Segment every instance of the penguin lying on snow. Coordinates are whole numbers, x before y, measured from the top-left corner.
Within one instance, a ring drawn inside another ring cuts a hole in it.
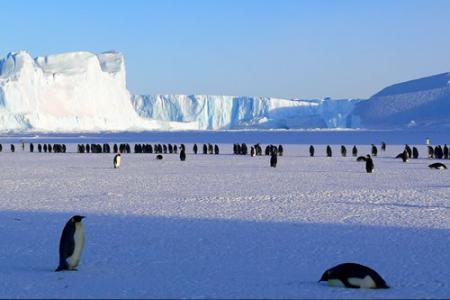
[[[158,160],[162,160],[163,158],[163,156],[159,154],[156,156],[157,161]]]
[[[368,267],[355,263],[344,263],[336,266],[325,271],[319,281],[327,281],[329,286],[352,288],[359,288],[380,289],[389,288],[384,280],[377,272],[373,270]]]
[[[442,163],[438,162],[436,163],[430,164],[428,167],[431,169],[438,169],[440,170],[447,169],[446,165]]]
[[[56,272],[64,270],[75,270],[79,263],[84,244],[84,229],[82,219],[86,217],[83,216],[75,215],[67,222],[63,230],[60,241],[59,250],[59,267],[55,270]]]

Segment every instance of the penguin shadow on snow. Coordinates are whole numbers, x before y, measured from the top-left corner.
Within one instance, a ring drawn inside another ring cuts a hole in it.
[[[442,237],[450,235],[450,230],[372,226],[349,224],[300,223],[157,217],[86,214],[85,227],[86,238],[84,249],[77,272],[53,272],[58,265],[58,248],[62,231],[68,219],[78,213],[4,212],[0,213],[2,220],[3,241],[10,246],[0,248],[0,262],[3,271],[9,274],[1,280],[12,289],[20,290],[25,283],[34,286],[27,296],[40,295],[50,297],[87,296],[94,291],[96,296],[111,297],[127,290],[129,296],[162,297],[192,297],[199,295],[222,297],[268,297],[299,298],[317,295],[321,298],[351,297],[423,297],[435,292],[440,297],[448,296],[450,285],[447,280],[449,273],[446,267],[448,244]],[[356,262],[372,267],[384,278],[391,289],[387,290],[350,290],[328,287],[318,281],[325,270],[342,262]],[[55,278],[78,278],[70,285],[79,292],[62,291],[54,295],[48,287],[56,285]]]

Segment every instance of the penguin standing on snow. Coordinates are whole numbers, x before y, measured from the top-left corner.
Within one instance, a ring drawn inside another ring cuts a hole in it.
[[[398,154],[395,158],[398,159],[396,158],[401,158],[403,162],[407,162],[408,160],[408,153],[406,149],[405,148],[403,152]]]
[[[82,219],[86,217],[83,216],[75,215],[67,222],[63,230],[60,241],[59,250],[59,267],[55,270],[56,272],[64,270],[77,270],[76,267],[78,266],[83,249],[85,236],[84,235],[84,229]]]
[[[275,168],[277,164],[277,154],[274,150],[271,155],[270,164],[271,167]]]
[[[377,156],[378,151],[376,146],[374,144],[370,145],[372,146],[371,151],[371,152],[373,156]]]
[[[347,150],[345,146],[343,145],[341,145],[341,155],[344,157],[346,157],[347,153]]]
[[[186,156],[185,149],[181,149],[180,153],[180,157],[179,155],[181,161],[185,161],[186,160]]]
[[[414,146],[412,149],[412,158],[414,159],[418,159],[419,155],[418,149]]]
[[[327,157],[332,157],[332,150],[330,146],[328,145],[326,148]]]
[[[315,149],[313,145],[310,145],[309,149],[310,157],[313,157],[314,155]]]
[[[367,173],[372,173],[374,169],[374,164],[372,159],[370,155],[368,154],[366,158],[365,165]]]
[[[113,161],[114,168],[119,168],[121,163],[121,154],[119,153],[115,155]]]
[[[352,149],[352,154],[355,158],[358,154],[358,150],[355,144]]]
[[[325,271],[319,281],[327,281],[328,285],[336,287],[356,288],[377,289],[382,289],[389,288],[383,278],[375,271],[368,267],[355,263],[344,263],[336,266]]]

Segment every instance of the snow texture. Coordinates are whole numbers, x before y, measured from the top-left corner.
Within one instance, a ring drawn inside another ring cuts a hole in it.
[[[181,163],[177,155],[164,155],[163,161],[156,161],[153,154],[122,154],[121,169],[113,169],[113,154],[76,154],[76,144],[68,144],[69,153],[29,153],[16,144],[16,153],[11,153],[7,143],[15,141],[17,137],[2,137],[0,184],[1,192],[0,212],[2,220],[0,227],[3,245],[0,249],[0,298],[334,298],[448,298],[450,294],[449,248],[450,244],[450,172],[431,170],[426,166],[433,160],[425,158],[426,145],[419,143],[420,158],[406,163],[392,158],[403,149],[402,142],[387,145],[387,151],[374,158],[375,173],[367,174],[362,163],[356,162],[354,157],[340,157],[340,141],[332,143],[334,157],[325,158],[325,145],[334,140],[335,135],[322,132],[316,148],[316,157],[309,157],[308,144],[284,144],[285,151],[276,168],[269,168],[269,157],[232,156],[232,143],[220,144],[221,155],[193,155],[192,144],[186,144],[187,160]],[[385,290],[358,290],[328,287],[318,281],[324,270],[343,262],[358,262],[378,271],[392,288]],[[64,224],[74,214],[85,215],[86,242],[78,272],[53,272],[58,262],[58,242]],[[236,142],[248,142],[251,136],[255,140],[268,140],[273,132],[246,132],[248,140],[238,140],[240,135],[234,135]],[[154,144],[164,140],[177,142],[177,135],[155,134],[146,142]],[[370,152],[370,144],[358,145],[360,156]],[[34,139],[35,144],[46,139],[51,140],[51,136]],[[105,142],[100,135],[94,142]],[[217,142],[211,134],[210,143]]]

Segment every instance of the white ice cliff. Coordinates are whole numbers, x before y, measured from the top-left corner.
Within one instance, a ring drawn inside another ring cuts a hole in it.
[[[77,52],[33,58],[25,51],[11,53],[4,59],[0,61],[0,130],[5,131],[58,131],[62,132],[79,131],[111,131],[171,128],[171,124],[166,122],[157,122],[139,117],[132,107],[130,100],[131,96],[126,87],[126,78],[124,60],[120,53],[110,52],[99,54],[95,54],[87,52]]]
[[[219,130],[223,129],[322,128],[394,128],[421,125],[450,125],[450,97],[449,72],[394,85],[382,90],[365,102],[358,99],[340,99],[305,100],[258,97],[195,95],[133,95],[127,90],[124,58],[122,54],[114,52],[108,52],[97,54],[86,52],[76,52],[33,58],[25,51],[8,54],[6,58],[0,60],[0,131],[86,132],[107,131],[118,131],[208,129]]]

